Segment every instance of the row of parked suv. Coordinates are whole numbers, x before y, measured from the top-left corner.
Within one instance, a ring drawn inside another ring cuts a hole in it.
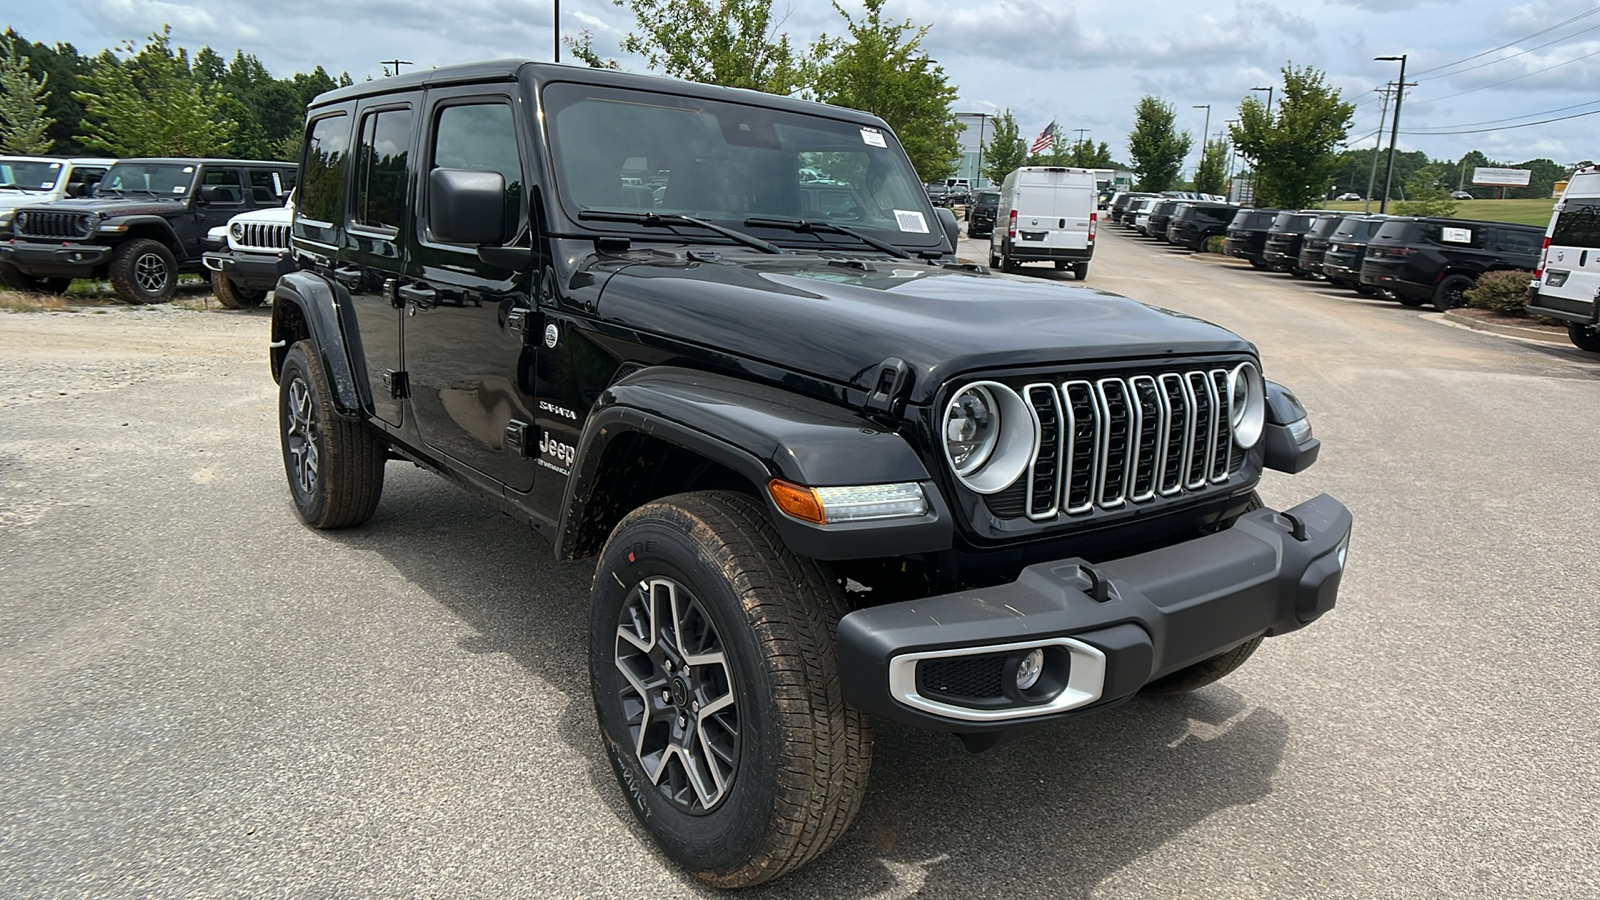
[[[1145,235],[1199,251],[1211,237],[1224,236],[1224,252],[1259,269],[1286,273],[1299,278],[1318,278],[1369,295],[1385,297],[1413,307],[1429,303],[1441,311],[1467,305],[1464,293],[1483,273],[1500,270],[1534,270],[1539,267],[1543,230],[1536,226],[1446,218],[1372,215],[1329,211],[1244,208],[1229,204],[1154,197],[1125,196],[1113,200],[1111,218]]]
[[[129,304],[159,303],[170,299],[182,274],[222,272],[205,259],[207,252],[251,252],[270,257],[270,270],[211,279],[219,299],[228,306],[258,305],[274,283],[288,248],[286,203],[296,183],[298,168],[295,163],[207,158],[83,159],[0,157],[0,185],[7,203],[0,206],[0,279],[13,290],[61,293],[77,278],[108,279],[118,297]],[[281,223],[282,227],[253,228],[251,214]]]

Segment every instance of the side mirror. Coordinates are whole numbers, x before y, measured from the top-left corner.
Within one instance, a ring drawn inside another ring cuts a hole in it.
[[[505,180],[498,172],[439,168],[429,174],[427,224],[434,238],[445,243],[479,246],[484,245],[497,246],[504,243]]]
[[[936,215],[943,227],[946,236],[949,241],[951,252],[957,253],[960,230],[959,224],[952,210],[943,206],[934,208]]]

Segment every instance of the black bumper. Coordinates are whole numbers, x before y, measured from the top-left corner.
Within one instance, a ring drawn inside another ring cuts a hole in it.
[[[1421,283],[1405,279],[1407,267],[1381,263],[1375,264],[1368,259],[1362,263],[1359,279],[1361,284],[1380,288],[1402,297],[1426,299],[1432,297],[1436,283]]]
[[[1261,248],[1249,239],[1225,237],[1224,248],[1225,255],[1248,260],[1261,264],[1265,264]]]
[[[224,274],[238,287],[248,290],[270,290],[276,287],[280,276],[296,270],[286,251],[269,255],[223,250],[204,253],[202,260],[205,268],[211,272]]]
[[[1600,303],[1595,300],[1576,300],[1541,294],[1538,288],[1529,290],[1526,307],[1529,312],[1576,324],[1593,325],[1600,323]]]
[[[90,243],[66,242],[47,242],[12,240],[0,246],[0,262],[14,265],[25,274],[46,277],[90,277],[109,260],[114,248]]]
[[[1257,636],[1284,634],[1309,624],[1335,606],[1351,527],[1351,515],[1341,503],[1324,493],[1282,514],[1266,509],[1246,513],[1228,530],[1154,551],[1097,565],[1075,558],[1031,565],[1009,584],[858,610],[842,618],[837,631],[840,672],[846,700],[861,709],[914,726],[948,732],[991,732],[1060,719],[1123,702],[1153,680],[1221,653]],[[926,687],[923,668],[932,659],[942,666],[959,657],[975,664],[1001,656],[1016,655],[1035,645],[1066,661],[1057,666],[1067,688],[1053,698],[959,698]]]
[[[1094,250],[1092,245],[1083,249],[1039,247],[1024,245],[1013,242],[1010,246],[1009,257],[1016,262],[1051,261],[1088,261],[1092,259]]]

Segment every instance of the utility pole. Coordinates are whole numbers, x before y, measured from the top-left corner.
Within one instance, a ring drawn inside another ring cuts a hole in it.
[[[560,0],[553,0],[553,22],[554,44],[554,62],[560,63],[561,38],[560,25]]]
[[[1211,109],[1210,103],[1203,105],[1195,105],[1191,108],[1201,108],[1205,109],[1205,124],[1202,131],[1202,141],[1201,154],[1196,169],[1196,174],[1198,175],[1199,166],[1203,164],[1206,151],[1206,145],[1209,139],[1209,116]]]
[[[1394,157],[1403,95],[1406,85],[1405,81],[1406,53],[1398,57],[1390,56],[1373,58],[1377,61],[1400,61],[1400,68],[1395,97],[1395,110],[1391,127],[1391,133],[1386,170],[1385,190],[1380,205],[1380,215],[1385,213],[1392,183]]]
[[[1383,126],[1387,118],[1387,111],[1391,85],[1373,90],[1382,94],[1382,105],[1369,178],[1369,186],[1365,196],[1363,214],[1370,214],[1370,200],[1375,188],[1375,176],[1378,157],[1382,147],[1382,134]]]
[[[384,61],[380,61],[385,77],[399,76],[401,66],[414,64],[412,62],[398,59]]]
[[[1236,152],[1236,148],[1230,141],[1229,150],[1229,155],[1225,179],[1225,185],[1231,186],[1232,173]],[[1231,126],[1238,123],[1238,120],[1225,120],[1225,131]],[[1231,198],[1231,189],[1228,193]]]
[[[979,113],[980,123],[980,134],[978,146],[977,169],[974,180],[976,183],[974,187],[981,186],[985,178],[983,171],[984,133],[988,114],[983,113]]]

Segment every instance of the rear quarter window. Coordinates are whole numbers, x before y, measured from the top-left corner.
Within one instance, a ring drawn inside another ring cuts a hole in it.
[[[1538,253],[1542,242],[1542,235],[1535,233],[1516,230],[1496,231],[1495,240],[1497,249],[1503,252],[1530,255]]]
[[[1600,247],[1600,200],[1569,201],[1557,218],[1551,237],[1552,245],[1571,247],[1593,248]]]

